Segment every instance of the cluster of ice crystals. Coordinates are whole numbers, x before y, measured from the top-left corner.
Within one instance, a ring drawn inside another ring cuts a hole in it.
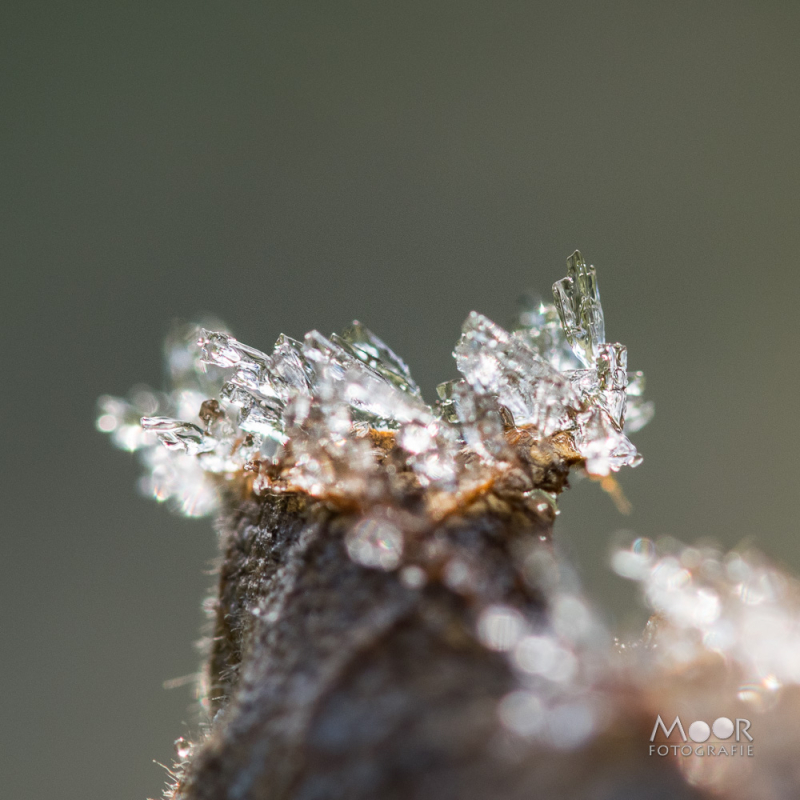
[[[627,350],[622,344],[606,343],[604,322],[594,267],[588,267],[577,250],[568,260],[569,276],[554,284],[555,306],[533,301],[521,314],[516,330],[511,334],[476,312],[469,315],[454,354],[465,384],[475,396],[492,397],[509,412],[515,424],[533,428],[542,438],[560,431],[569,431],[591,474],[605,475],[624,466],[636,466],[642,459],[624,432],[629,405],[633,413],[627,431],[640,429],[652,416],[652,404],[642,401],[643,374],[627,372]],[[457,393],[459,383],[439,386],[439,393],[447,412],[468,431],[475,426]]]
[[[221,325],[183,326],[169,337],[166,354],[170,391],[163,393],[137,388],[128,399],[102,397],[97,425],[121,448],[140,452],[150,474],[142,482],[148,492],[189,514],[211,513],[226,479],[254,470],[254,489],[301,490],[316,496],[342,496],[368,503],[378,502],[390,491],[374,439],[387,436],[420,487],[451,493],[486,479],[487,470],[501,470],[516,459],[506,433],[516,427],[526,429],[534,440],[568,432],[591,473],[604,474],[641,460],[622,428],[641,428],[653,410],[641,400],[642,375],[628,375],[624,346],[606,343],[595,273],[576,252],[568,261],[569,275],[554,286],[557,306],[538,302],[525,309],[516,330],[509,332],[474,311],[468,318],[454,353],[462,379],[439,386],[440,401],[432,408],[424,400],[405,363],[387,345],[358,322],[330,339],[313,330],[300,342],[281,334],[270,354],[241,343]]]
[[[461,338],[454,351],[457,367],[464,377],[464,381],[476,395],[493,397],[511,413],[515,424],[533,427],[542,438],[571,427],[570,411],[577,412],[580,407],[579,397],[574,391],[568,377],[558,371],[530,348],[520,336],[509,333],[480,314],[472,312],[463,326]]]
[[[654,633],[659,646],[653,651],[660,667],[677,667],[697,660],[706,652],[721,653],[727,664],[737,664],[745,693],[756,687],[770,686],[773,691],[783,684],[800,684],[800,583],[766,562],[760,555],[752,551],[723,553],[712,547],[681,546],[674,542],[658,545],[647,539],[637,539],[630,546],[618,549],[612,556],[612,567],[621,576],[638,582],[646,602],[661,620]]]
[[[200,418],[201,408],[207,400],[219,394],[223,378],[218,371],[200,369],[198,341],[200,326],[196,324],[181,324],[175,326],[165,342],[164,355],[170,391],[161,392],[140,386],[133,389],[127,398],[104,396],[98,402],[97,429],[110,435],[114,444],[124,450],[138,451],[146,470],[139,485],[144,493],[188,516],[204,516],[214,512],[218,505],[219,477],[233,474],[240,469],[240,458],[231,458],[229,440],[235,431],[235,424],[222,413],[207,422]]]

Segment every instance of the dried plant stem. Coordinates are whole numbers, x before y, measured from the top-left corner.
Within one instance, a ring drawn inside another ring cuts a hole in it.
[[[515,684],[507,659],[481,645],[475,638],[476,612],[489,601],[518,607],[530,618],[547,618],[547,597],[519,573],[519,553],[552,555],[552,516],[529,509],[521,498],[490,493],[423,533],[421,546],[428,548],[427,582],[423,588],[408,587],[397,574],[362,567],[349,558],[344,539],[359,517],[331,511],[321,503],[294,494],[239,502],[224,518],[218,604],[209,670],[210,702],[216,716],[209,738],[195,749],[175,794],[184,800],[245,800],[396,798],[571,798],[626,797],[697,797],[663,759],[642,759],[641,746],[648,723],[631,711],[627,719],[576,752],[525,745],[497,724],[497,703]],[[448,562],[464,564],[465,576],[437,573],[436,548]],[[619,688],[620,707],[636,702]]]

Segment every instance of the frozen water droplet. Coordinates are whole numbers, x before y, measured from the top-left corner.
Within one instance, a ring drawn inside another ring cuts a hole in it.
[[[524,690],[516,690],[503,697],[498,706],[498,714],[503,725],[513,732],[525,737],[532,737],[543,732],[546,722],[546,716],[545,709],[540,698],[532,692]]]
[[[567,683],[572,680],[577,670],[577,661],[573,653],[561,645],[555,637],[546,635],[530,635],[522,638],[514,650],[514,661],[519,668],[526,673],[538,675],[551,681]]]
[[[443,576],[444,581],[447,586],[457,592],[467,594],[473,589],[475,582],[474,570],[464,561],[458,558],[453,558],[449,560],[444,569]]]
[[[190,754],[192,749],[192,745],[185,737],[179,737],[174,743],[177,756],[180,762],[186,760]]]
[[[398,567],[402,558],[403,548],[403,537],[401,531],[394,525],[386,520],[376,519],[367,519],[360,522],[348,532],[345,541],[348,553],[352,560],[364,566],[390,571]]]
[[[619,549],[612,554],[611,564],[614,571],[622,577],[634,580],[641,580],[647,576],[655,561],[656,555],[656,547],[650,539],[640,538],[635,540],[630,549]]]

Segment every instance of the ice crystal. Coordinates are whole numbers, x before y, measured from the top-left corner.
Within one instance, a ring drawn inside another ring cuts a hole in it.
[[[300,342],[281,334],[270,354],[241,343],[221,325],[183,326],[169,337],[166,353],[170,389],[164,393],[139,388],[127,399],[102,397],[97,425],[121,448],[140,452],[148,471],[142,483],[147,492],[192,516],[212,512],[226,484],[252,473],[254,491],[304,491],[313,496],[354,500],[367,505],[379,503],[409,484],[396,477],[407,470],[416,485],[438,492],[458,493],[521,465],[509,433],[522,430],[533,443],[564,433],[590,473],[604,475],[641,459],[623,431],[641,428],[653,411],[642,399],[642,373],[628,374],[626,348],[606,342],[595,271],[576,253],[568,259],[569,276],[553,285],[556,305],[535,302],[524,309],[515,330],[509,332],[474,311],[468,316],[454,354],[461,379],[439,386],[440,401],[433,407],[426,403],[406,364],[381,340],[360,323],[328,338],[313,330]],[[394,467],[387,471],[383,462],[390,450]]]
[[[605,342],[604,318],[598,288],[595,268],[586,264],[579,251],[575,251],[568,259],[568,276],[555,283],[553,288],[558,311],[566,337],[576,356],[586,368],[593,368],[598,354],[598,346]]]

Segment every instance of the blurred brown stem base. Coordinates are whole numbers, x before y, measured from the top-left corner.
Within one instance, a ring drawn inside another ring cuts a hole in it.
[[[480,645],[474,637],[476,610],[488,602],[506,602],[544,620],[548,612],[544,594],[520,578],[513,553],[520,545],[551,549],[551,520],[513,503],[481,500],[426,533],[427,548],[438,548],[467,565],[480,565],[474,592],[451,590],[433,573],[423,589],[407,588],[396,574],[365,568],[350,560],[343,539],[356,517],[332,512],[319,504],[294,495],[243,501],[223,521],[219,601],[209,667],[211,708],[215,717],[209,735],[183,767],[175,795],[183,800],[412,800],[530,800],[534,798],[671,800],[701,796],[685,784],[667,760],[646,758],[649,724],[640,716],[634,699],[619,691],[620,722],[581,748],[563,751],[527,744],[503,730],[497,720],[497,702],[516,685],[506,658]]]

